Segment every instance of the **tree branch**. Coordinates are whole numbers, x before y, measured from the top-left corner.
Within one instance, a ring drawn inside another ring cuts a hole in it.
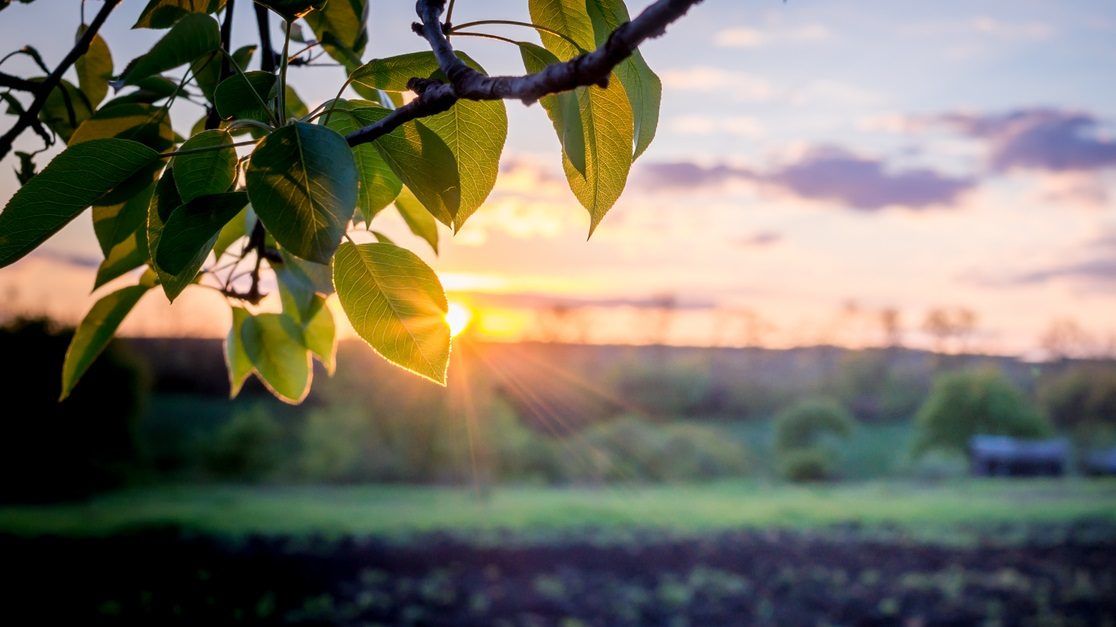
[[[482,100],[518,99],[529,105],[545,96],[591,85],[607,86],[612,70],[630,56],[645,40],[662,35],[667,26],[681,17],[702,0],[657,0],[632,20],[617,27],[599,48],[564,62],[553,64],[534,74],[489,77],[467,66],[455,55],[440,19],[446,0],[418,0],[415,8],[422,23],[414,24],[415,31],[427,40],[448,83],[413,77],[408,85],[419,97],[397,109],[377,123],[357,130],[345,136],[351,147],[375,140],[407,122],[446,111],[459,99]]]
[[[233,19],[235,7],[235,0],[227,0],[225,7],[225,13],[220,31],[222,51],[219,68],[217,85],[232,75],[231,60],[231,46]],[[215,129],[219,127],[221,119],[214,106],[206,105],[207,112],[205,129]]]
[[[274,73],[276,69],[276,61],[278,56],[272,47],[268,9],[262,5],[253,2],[256,17],[261,47],[261,70],[268,72]]]
[[[11,149],[15,139],[27,128],[33,126],[49,95],[58,84],[64,74],[88,49],[90,43],[112,11],[122,0],[104,0],[102,7],[74,46],[54,70],[36,86],[34,100],[18,119],[15,125],[0,138],[0,158],[6,156]]]
[[[0,72],[0,87],[4,87],[24,91],[33,92],[37,90],[39,83],[2,72]]]

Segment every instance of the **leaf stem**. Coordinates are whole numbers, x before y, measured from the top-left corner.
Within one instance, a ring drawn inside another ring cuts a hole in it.
[[[216,146],[210,146],[181,150],[171,151],[159,154],[159,158],[167,158],[174,157],[179,155],[201,153],[222,150],[231,147],[236,147],[256,144],[258,140],[247,140],[226,145]]]
[[[286,20],[284,32],[284,39],[283,52],[280,59],[278,105],[278,111],[281,125],[285,125],[287,121],[286,108],[286,93],[288,60],[289,52],[291,22]]]
[[[490,19],[488,20],[479,20],[452,26],[450,33],[458,34],[462,34],[457,31],[460,29],[484,25],[508,25],[532,28],[561,38],[575,47],[584,54],[585,50],[577,42],[568,36],[556,30],[540,25],[528,22],[513,20]]]
[[[501,41],[518,46],[520,42],[512,39],[493,34],[461,31],[455,31],[453,34],[462,36],[483,38]]]

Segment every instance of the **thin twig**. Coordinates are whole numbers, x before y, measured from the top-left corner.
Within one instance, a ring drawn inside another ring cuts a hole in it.
[[[602,45],[593,51],[563,62],[553,64],[534,74],[489,77],[469,67],[456,56],[439,20],[446,0],[418,0],[416,9],[422,22],[413,28],[427,40],[448,83],[413,77],[408,85],[419,96],[375,123],[348,134],[346,138],[350,146],[356,146],[382,137],[407,122],[446,111],[459,99],[484,100],[519,99],[528,105],[545,96],[591,85],[606,86],[612,70],[630,56],[645,40],[662,35],[667,27],[702,0],[658,0],[642,11],[636,18],[617,27]]]
[[[70,51],[59,64],[39,85],[35,91],[36,96],[11,129],[0,137],[0,158],[6,156],[11,149],[15,139],[25,130],[33,124],[51,92],[58,85],[66,71],[87,51],[91,42],[114,8],[119,4],[121,0],[104,0],[102,7]]]

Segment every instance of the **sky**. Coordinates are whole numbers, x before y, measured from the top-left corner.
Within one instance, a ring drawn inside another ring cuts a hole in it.
[[[375,225],[422,255],[439,272],[452,297],[475,311],[475,333],[491,339],[557,339],[597,342],[789,346],[816,344],[877,345],[897,335],[906,345],[1024,355],[1037,354],[1050,328],[1075,329],[1079,351],[1109,351],[1116,334],[1116,171],[1116,4],[1102,0],[938,2],[706,0],[642,51],[665,85],[656,143],[634,164],[626,192],[588,242],[588,219],[561,177],[560,146],[540,107],[508,102],[510,125],[498,184],[486,203],[455,237],[446,231],[437,257],[390,215]],[[34,254],[0,272],[0,295],[9,310],[41,310],[76,321],[87,308],[98,251],[88,216],[81,217]],[[42,0],[30,5],[14,5],[0,14],[0,40],[8,46],[35,45],[51,65],[65,53],[79,21],[79,1]],[[171,307],[148,296],[121,329],[126,334],[223,335],[230,319],[217,296],[198,289]],[[372,2],[370,58],[422,50],[424,42],[410,32],[412,2]],[[126,0],[104,29],[118,69],[155,41],[157,32],[128,30],[144,2]],[[456,38],[454,43],[492,73],[522,73],[517,50],[501,42]],[[292,68],[292,83],[311,106],[332,96],[343,77],[341,68]],[[455,21],[495,18],[528,20],[526,0],[458,0]],[[925,330],[924,319],[934,310],[973,313],[973,331],[947,345]],[[239,3],[235,42],[252,44],[255,34],[247,3]],[[176,126],[184,133],[202,113],[194,104],[175,104]],[[0,201],[17,189],[11,157],[0,163]],[[492,33],[534,39],[528,30],[497,26]],[[8,72],[27,72],[18,58],[2,66]],[[886,310],[899,322],[887,328],[879,321]],[[34,135],[25,134],[18,146],[36,147]],[[649,2],[629,2],[633,14]]]

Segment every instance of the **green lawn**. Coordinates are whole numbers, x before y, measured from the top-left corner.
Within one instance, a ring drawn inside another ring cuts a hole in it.
[[[0,532],[31,534],[101,535],[141,526],[176,525],[192,530],[233,535],[252,533],[382,534],[391,536],[439,530],[474,533],[502,529],[543,533],[592,527],[620,533],[639,528],[653,528],[684,533],[745,527],[809,528],[855,521],[871,527],[893,526],[913,533],[939,535],[956,528],[1000,524],[1060,523],[1087,519],[1116,522],[1116,481],[1068,479],[1033,481],[965,481],[944,485],[897,483],[867,483],[811,487],[736,482],[690,486],[579,488],[499,488],[484,500],[468,489],[378,486],[332,487],[255,487],[221,486],[171,487],[113,493],[82,504],[0,507]]]

